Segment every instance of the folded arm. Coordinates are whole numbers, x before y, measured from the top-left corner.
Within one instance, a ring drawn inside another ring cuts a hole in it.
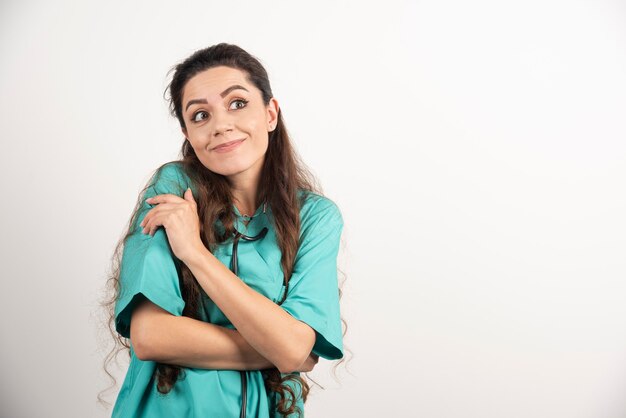
[[[274,364],[283,373],[291,373],[304,364],[311,353],[316,339],[315,331],[306,323],[297,319],[272,300],[253,289],[231,271],[207,249],[202,245],[195,254],[183,260],[206,293],[254,349]]]
[[[194,368],[240,370],[261,370],[275,367],[272,363],[261,355],[235,330],[183,316],[175,316],[164,310],[147,299],[145,299],[134,308],[131,318],[130,337],[136,356],[140,359]]]

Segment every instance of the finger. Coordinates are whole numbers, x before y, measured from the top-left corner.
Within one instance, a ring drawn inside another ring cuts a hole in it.
[[[146,227],[151,220],[156,216],[165,210],[169,207],[166,203],[162,202],[159,206],[156,206],[152,208],[147,212],[142,221],[140,224],[142,227]]]
[[[153,237],[156,232],[156,231],[160,225],[156,224],[152,224],[148,232],[149,235]]]
[[[144,227],[149,223],[151,219],[155,214],[158,209],[161,209],[156,207],[151,209],[146,213],[146,214],[140,224],[143,228]]]
[[[143,233],[146,234],[153,236],[156,229],[160,224],[159,218],[158,218],[157,214],[153,214],[145,223],[143,226]]]
[[[144,227],[149,221],[152,215],[159,207],[154,207],[150,209],[149,209],[144,216],[140,224],[140,226]],[[151,198],[149,198],[145,200],[147,201]]]
[[[194,204],[196,203],[191,190],[190,187],[189,189],[188,187],[183,196],[185,200],[189,202]]]
[[[145,199],[146,202],[151,204],[155,204],[167,202],[179,202],[182,200],[186,200],[179,196],[172,194],[160,194],[149,198]]]
[[[150,220],[148,219],[147,221],[145,218],[142,227],[142,233],[146,234],[147,233],[150,231],[151,227]]]

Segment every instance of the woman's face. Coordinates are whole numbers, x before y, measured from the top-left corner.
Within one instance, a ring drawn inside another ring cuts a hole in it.
[[[274,130],[277,122],[278,106],[276,99],[272,98],[267,106],[263,103],[261,91],[247,81],[245,72],[227,66],[217,66],[196,74],[184,86],[182,98],[182,112],[186,127],[182,130],[202,164],[210,170],[231,178],[239,176],[256,178],[260,173],[268,145],[269,132]],[[232,146],[224,147],[220,146],[233,142]]]

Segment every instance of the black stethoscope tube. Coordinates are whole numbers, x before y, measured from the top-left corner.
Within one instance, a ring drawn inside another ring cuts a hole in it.
[[[230,270],[236,275],[238,275],[238,267],[237,250],[240,237],[247,241],[255,241],[262,238],[267,234],[268,230],[265,226],[259,234],[253,237],[250,237],[239,232],[238,231],[235,233],[233,245],[231,262],[230,266]],[[242,384],[242,404],[241,409],[240,418],[246,418],[247,392],[247,376],[246,371],[242,370],[240,372]]]

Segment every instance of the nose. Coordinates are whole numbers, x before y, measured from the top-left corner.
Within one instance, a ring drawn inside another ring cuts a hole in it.
[[[213,136],[217,136],[233,130],[233,124],[232,117],[225,111],[217,111],[213,116],[214,127],[213,131]]]

